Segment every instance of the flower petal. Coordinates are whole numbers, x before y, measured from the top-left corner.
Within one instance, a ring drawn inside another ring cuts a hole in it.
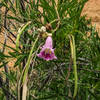
[[[54,50],[52,44],[52,38],[49,36],[46,40],[46,41],[41,50],[39,54],[36,55],[41,58],[42,58],[47,61],[55,59],[57,59],[57,58],[54,53]]]

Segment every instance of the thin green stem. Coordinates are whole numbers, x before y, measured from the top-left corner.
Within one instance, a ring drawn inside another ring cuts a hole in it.
[[[75,86],[74,91],[73,98],[74,100],[77,94],[78,85],[77,87],[78,78],[77,71],[76,59],[76,55],[75,44],[75,40],[73,35],[71,35],[70,38],[70,42],[71,50],[71,54],[73,62],[74,73],[75,83],[74,81]]]
[[[23,29],[19,29],[18,33],[20,34],[17,35],[16,44],[16,48],[18,51],[19,45],[19,40],[23,32],[26,28],[31,22],[27,22],[22,28]]]
[[[20,91],[21,79],[23,81],[23,85],[27,77],[28,71],[30,64],[32,56],[33,51],[36,43],[38,41],[39,35],[38,35],[34,43],[33,44],[30,52],[29,55],[27,62],[22,72],[21,76],[19,80],[18,87],[18,100],[20,100]]]
[[[25,80],[27,75],[30,64],[32,55],[35,45],[39,38],[39,36],[37,36],[36,40],[34,41],[36,42],[34,42],[29,55],[27,62],[25,66],[25,70],[23,78],[23,84]]]

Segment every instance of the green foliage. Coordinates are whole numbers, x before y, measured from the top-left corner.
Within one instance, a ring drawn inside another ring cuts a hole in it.
[[[18,100],[21,95],[21,86],[23,86],[26,78],[27,82],[27,100],[67,100],[73,100],[73,97],[75,85],[74,81],[76,80],[73,71],[74,70],[73,65],[73,54],[71,50],[70,43],[70,36],[73,36],[75,40],[74,49],[76,52],[74,56],[76,60],[77,69],[76,69],[78,76],[78,80],[75,84],[79,87],[76,93],[76,100],[99,100],[100,96],[100,58],[100,38],[97,33],[95,27],[91,25],[91,20],[86,20],[85,16],[81,16],[82,10],[87,0],[58,0],[57,4],[55,0],[14,0],[16,1],[10,0],[3,0],[0,3],[0,11],[2,7],[7,8],[8,12],[2,16],[0,15],[0,24],[4,29],[3,33],[7,35],[7,38],[14,44],[14,48],[5,43],[7,42],[1,43],[2,47],[10,51],[7,53],[3,52],[3,49],[1,49],[0,54],[0,68],[6,69],[5,65],[9,67],[9,62],[14,59],[15,61],[12,67],[18,70],[8,70],[8,72],[5,70],[0,73],[3,78],[3,84],[4,85],[0,84],[0,100],[5,100],[7,95],[4,89],[9,85],[8,93],[9,95],[9,100]],[[58,60],[46,61],[37,57],[37,52],[38,54],[40,50],[40,48],[44,43],[46,39],[40,36],[37,40],[37,36],[41,34],[37,31],[42,26],[50,25],[50,29],[46,29],[48,33],[52,33],[53,43],[55,49],[55,53]],[[6,27],[3,25],[6,19]],[[91,35],[87,37],[87,33],[90,33]],[[7,79],[9,80],[9,84],[7,83]],[[0,81],[1,84],[1,78]],[[17,49],[16,47],[17,44]]]

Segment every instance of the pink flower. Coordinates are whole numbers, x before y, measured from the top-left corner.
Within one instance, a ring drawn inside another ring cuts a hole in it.
[[[55,59],[57,59],[57,57],[55,56],[52,42],[52,38],[49,36],[48,36],[45,43],[42,48],[39,54],[36,55],[41,58],[42,58],[47,61]]]

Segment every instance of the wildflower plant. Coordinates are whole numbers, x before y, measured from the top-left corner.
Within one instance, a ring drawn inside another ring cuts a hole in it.
[[[57,59],[57,57],[55,56],[53,47],[52,38],[51,36],[48,36],[44,45],[43,45],[42,49],[39,54],[36,55],[41,58],[42,58],[47,61],[55,59]]]
[[[87,0],[0,0],[0,11],[3,13],[0,13],[0,36],[4,36],[4,41],[0,41],[0,69],[3,69],[0,73],[0,100],[100,100],[100,69],[100,39],[94,25],[93,27],[90,20],[86,20],[86,16],[81,15],[83,8]],[[12,60],[14,64],[9,64]],[[90,32],[90,36],[86,35]],[[3,7],[5,9],[2,11]],[[9,43],[10,40],[10,45]]]

